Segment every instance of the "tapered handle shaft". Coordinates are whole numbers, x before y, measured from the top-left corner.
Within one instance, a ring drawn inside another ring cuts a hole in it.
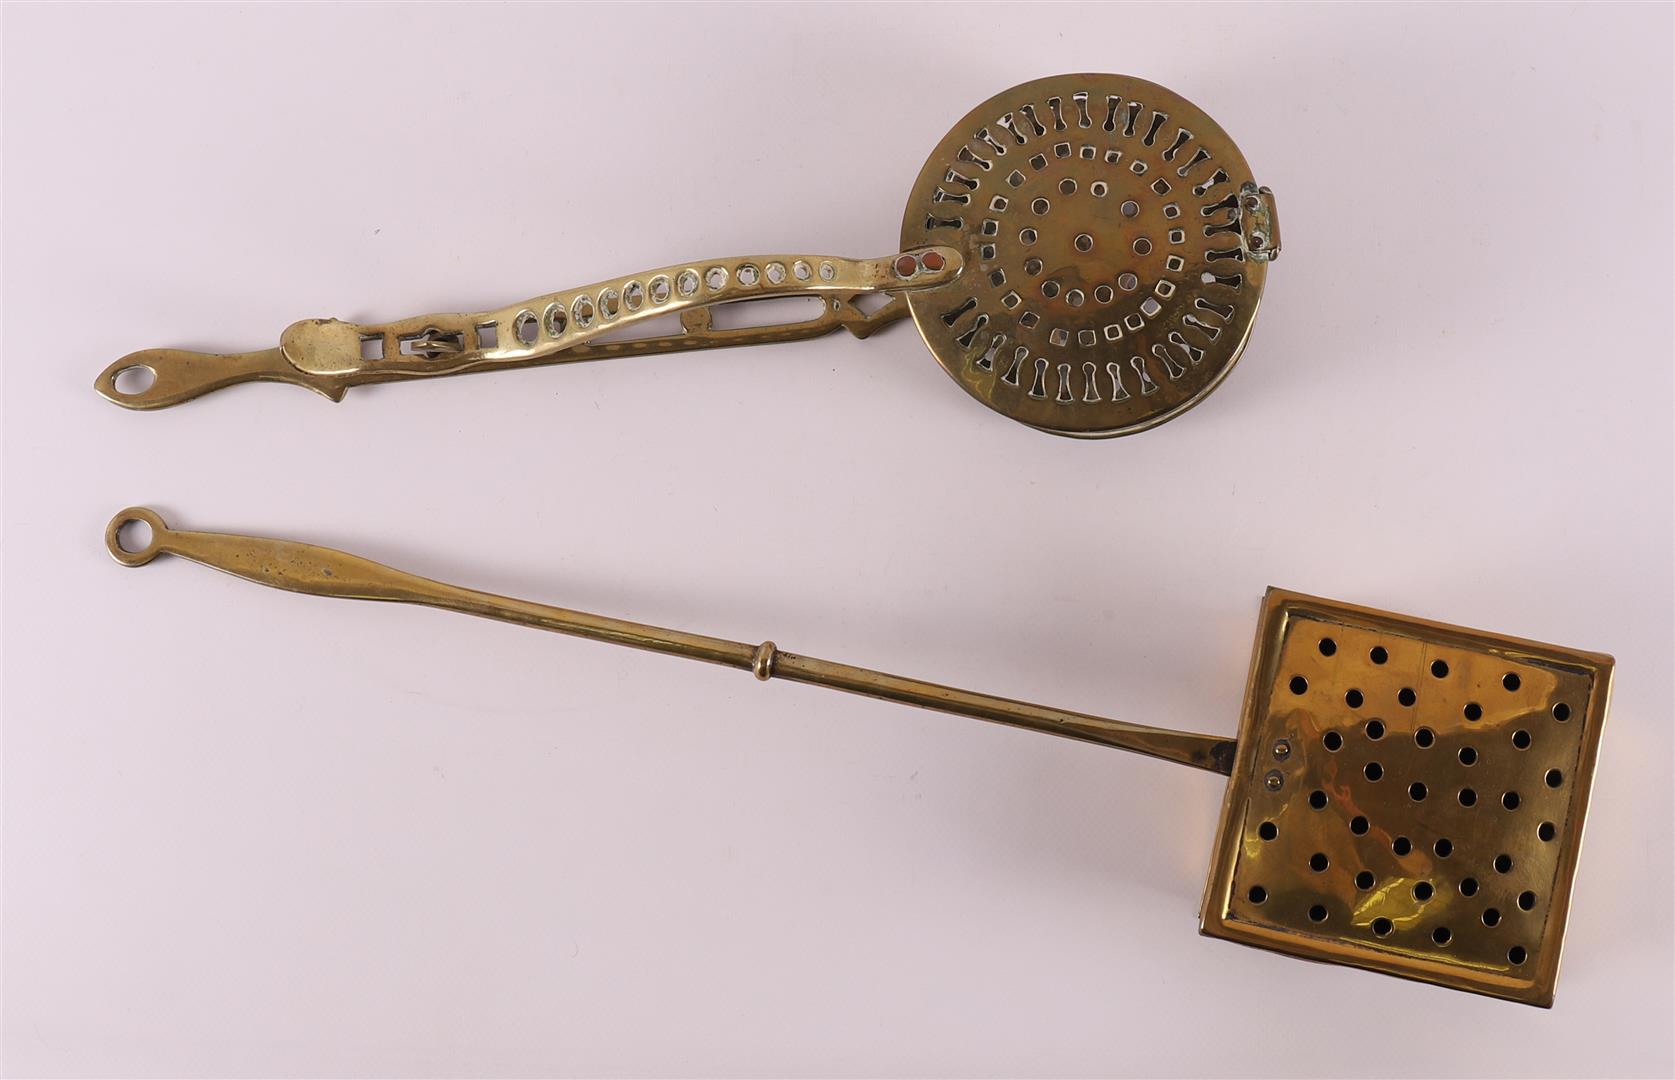
[[[780,651],[771,641],[755,645],[648,625],[486,593],[421,578],[351,554],[294,541],[172,529],[152,510],[132,507],[115,515],[107,529],[106,543],[113,556],[125,566],[143,566],[160,554],[176,555],[269,587],[323,596],[418,604],[752,671],[760,679],[786,679],[1120,748],[1225,774],[1232,770],[1234,740],[1150,727],[968,691],[858,667]],[[152,536],[143,546],[124,547],[122,530],[137,522],[149,526]]]

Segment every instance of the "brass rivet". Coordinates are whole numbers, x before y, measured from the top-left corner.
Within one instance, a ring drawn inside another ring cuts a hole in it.
[[[1264,779],[1264,784],[1268,791],[1279,791],[1283,786],[1284,780],[1282,774],[1276,770],[1271,770],[1266,775]]]

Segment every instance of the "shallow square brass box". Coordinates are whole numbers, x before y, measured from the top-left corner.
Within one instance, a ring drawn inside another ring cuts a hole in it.
[[[1202,933],[1306,958],[1341,963],[1537,1005],[1550,1007],[1597,748],[1609,697],[1612,658],[1270,589],[1264,601],[1238,740],[1238,754],[1227,791],[1201,916]]]

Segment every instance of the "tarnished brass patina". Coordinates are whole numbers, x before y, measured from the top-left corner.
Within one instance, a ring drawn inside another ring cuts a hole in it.
[[[271,587],[319,595],[421,604],[748,670],[758,678],[803,682],[1101,744],[1230,775],[1201,915],[1204,933],[1312,959],[1346,964],[1537,1005],[1551,1005],[1595,759],[1610,694],[1613,659],[1273,589],[1264,602],[1237,740],[1143,726],[954,688],[781,651],[771,642],[751,644],[655,627],[441,584],[331,549],[290,541],[171,529],[153,510],[130,507],[111,520],[105,539],[114,558],[131,567],[171,553]],[[149,541],[123,546],[123,529],[149,525]]]
[[[1312,959],[1342,963],[1543,1006],[1551,1006],[1596,754],[1609,700],[1612,658],[1274,590],[1264,601],[1231,780],[1226,795],[1200,921],[1204,933]]]
[[[903,247],[942,242],[959,248],[969,269],[945,287],[908,295],[908,305],[927,344],[954,381],[991,408],[1043,430],[1086,438],[1127,434],[1161,424],[1202,400],[1228,374],[1245,345],[1260,302],[1268,263],[1281,249],[1271,191],[1257,186],[1244,157],[1228,135],[1197,107],[1162,86],[1123,76],[1066,75],[1039,80],[1003,92],[971,111],[933,150],[912,189],[902,226]]]
[[[1111,436],[1143,430],[1178,415],[1220,384],[1245,346],[1262,292],[1267,264],[1281,250],[1272,192],[1255,184],[1245,160],[1226,133],[1195,106],[1163,87],[1121,75],[1079,74],[1042,79],[1004,91],[964,117],[936,147],[911,190],[897,254],[867,261],[805,254],[760,255],[683,263],[533,298],[489,312],[424,315],[375,326],[313,318],[289,326],[276,349],[212,355],[169,348],[132,352],[104,369],[94,384],[101,396],[131,409],[159,409],[232,384],[255,380],[291,382],[339,401],[351,386],[381,381],[816,337],[844,326],[860,338],[910,312],[931,352],[961,386],[994,410],[1045,431],[1074,436]],[[739,328],[717,328],[711,314],[721,305],[798,295],[821,299],[819,315],[798,321]],[[678,333],[645,329],[648,319],[675,312],[681,319]],[[868,315],[856,303],[869,295],[888,299]]]

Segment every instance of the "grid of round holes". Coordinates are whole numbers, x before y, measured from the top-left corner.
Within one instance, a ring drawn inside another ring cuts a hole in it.
[[[1538,816],[1523,814],[1529,798],[1515,789],[1502,790],[1490,803],[1504,817],[1491,828],[1477,830],[1465,823],[1458,833],[1473,858],[1455,860],[1458,843],[1452,836],[1432,834],[1417,842],[1412,835],[1393,835],[1384,850],[1396,860],[1429,859],[1428,866],[1398,867],[1395,876],[1406,881],[1407,906],[1365,919],[1370,905],[1356,904],[1353,915],[1303,895],[1293,887],[1299,875],[1324,874],[1341,856],[1344,846],[1288,855],[1299,863],[1278,893],[1261,878],[1260,851],[1280,836],[1281,822],[1260,816],[1253,825],[1256,858],[1241,868],[1241,876],[1253,879],[1243,890],[1246,900],[1272,908],[1278,894],[1313,925],[1348,919],[1377,939],[1406,949],[1414,935],[1423,935],[1435,949],[1457,948],[1461,933],[1497,931],[1494,940],[1506,966],[1515,970],[1528,962],[1531,945],[1541,937],[1541,918],[1517,918],[1535,912],[1544,899],[1536,888],[1520,887],[1520,860],[1505,851],[1495,851],[1493,838],[1508,828],[1529,828],[1541,852],[1558,838],[1558,825],[1542,816],[1566,813],[1563,802],[1549,803]],[[1444,730],[1456,738],[1441,740],[1434,728],[1415,719],[1426,684],[1416,673],[1402,673],[1393,693],[1387,686],[1377,692],[1392,699],[1383,706],[1391,714],[1407,713],[1411,751],[1398,763],[1407,772],[1425,771],[1427,779],[1405,779],[1406,796],[1417,805],[1434,795],[1430,784],[1452,775],[1458,784],[1456,800],[1465,812],[1479,805],[1476,790],[1461,777],[1481,760],[1472,728],[1484,718],[1484,704],[1475,702],[1461,712],[1466,724],[1453,723]],[[1319,733],[1319,747],[1327,756],[1339,756],[1358,739],[1365,762],[1358,779],[1377,784],[1387,776],[1380,744],[1390,730],[1377,716],[1364,720],[1354,714],[1368,705],[1369,692],[1356,688],[1340,692],[1316,671],[1282,671],[1279,678],[1287,704],[1315,693],[1332,726]],[[1522,754],[1538,744],[1537,723],[1567,725],[1575,711],[1569,702],[1558,699],[1542,711],[1501,726],[1507,753]],[[1357,803],[1351,782],[1309,789],[1302,797],[1310,812],[1326,810],[1340,799],[1346,808]],[[1366,662],[1395,674],[1396,666],[1417,643],[1398,640],[1366,647]],[[1426,920],[1425,908],[1449,882],[1461,898],[1474,899],[1473,920],[1456,903],[1448,916]],[[1372,898],[1374,888],[1384,889],[1382,876],[1370,865],[1348,870],[1358,894]],[[1459,665],[1437,656],[1425,661],[1419,670],[1431,680],[1447,680]],[[1324,663],[1340,653],[1341,643],[1328,632],[1315,633],[1314,648]],[[1366,815],[1357,813],[1342,826],[1349,837],[1366,837],[1374,828]],[[1567,781],[1564,770],[1556,765],[1538,774],[1543,787],[1561,792]],[[1521,689],[1524,679],[1515,671],[1503,671],[1495,688],[1511,695]],[[1445,753],[1434,763],[1426,762],[1440,742],[1466,740],[1451,757]],[[1389,823],[1417,836],[1425,830],[1415,821]],[[1535,868],[1533,877],[1551,873],[1550,856]],[[1483,880],[1463,872],[1476,864]],[[1383,853],[1367,851],[1369,865]],[[1481,836],[1490,838],[1487,846],[1474,843]],[[1354,776],[1353,769],[1336,775]],[[1366,679],[1371,686],[1383,680]]]

